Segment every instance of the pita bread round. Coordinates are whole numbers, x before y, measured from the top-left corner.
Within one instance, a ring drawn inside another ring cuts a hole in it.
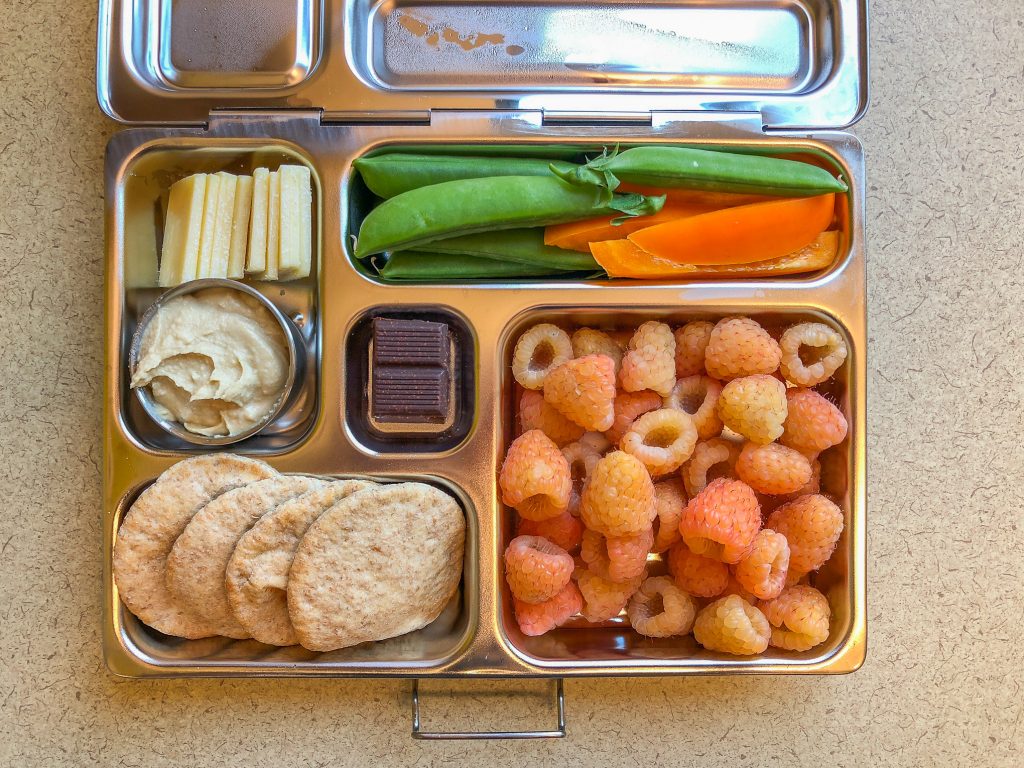
[[[248,633],[260,643],[289,647],[298,643],[288,612],[286,591],[289,572],[296,548],[309,527],[320,515],[345,498],[360,490],[375,487],[375,483],[359,480],[340,480],[285,502],[261,518],[240,538],[228,563],[225,580],[228,599],[235,616]]]
[[[296,550],[286,587],[289,615],[300,644],[313,651],[330,651],[360,643],[393,637],[420,629],[434,620],[456,592],[462,576],[466,518],[455,498],[431,486],[419,483],[401,483],[362,490],[341,501],[312,523]]]
[[[281,475],[226,492],[206,505],[194,515],[174,544],[167,559],[167,587],[176,600],[206,624],[205,629],[211,633],[238,639],[248,638],[249,634],[232,613],[224,583],[227,564],[238,540],[261,517],[287,500],[323,486],[325,481],[313,477]]]
[[[113,549],[113,574],[119,597],[133,614],[146,624],[165,634],[194,639],[214,635],[168,592],[166,585],[166,561],[173,544],[196,512],[220,494],[252,482],[276,476],[276,470],[261,461],[229,454],[213,454],[193,457],[179,462],[168,469],[136,499],[122,521]]]

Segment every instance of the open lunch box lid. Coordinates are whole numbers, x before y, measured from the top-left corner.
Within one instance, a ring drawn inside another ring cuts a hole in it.
[[[867,105],[867,0],[656,0],[649,2],[563,2],[559,0],[223,0],[99,0],[97,95],[103,112],[122,123],[201,125],[217,110],[320,110],[330,122],[427,122],[432,110],[537,110],[553,121],[632,121],[655,112],[760,114],[764,129],[823,129],[848,127],[861,117]]]

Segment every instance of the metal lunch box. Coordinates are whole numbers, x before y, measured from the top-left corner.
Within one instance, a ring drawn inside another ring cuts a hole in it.
[[[115,134],[106,153],[106,337],[104,395],[104,654],[111,671],[127,677],[220,676],[546,677],[739,673],[843,673],[858,669],[866,654],[865,420],[866,340],[863,153],[858,139],[840,129],[857,121],[867,105],[866,0],[678,0],[654,3],[460,0],[452,3],[417,0],[273,0],[254,14],[246,0],[100,0],[97,99],[110,118],[137,126]],[[830,491],[842,499],[847,526],[835,555],[817,579],[835,611],[829,641],[803,654],[771,648],[756,658],[732,658],[704,651],[691,638],[656,641],[639,637],[616,619],[604,626],[570,626],[533,639],[522,635],[514,621],[500,557],[514,524],[498,497],[495,471],[511,438],[513,411],[510,357],[518,333],[539,320],[571,320],[615,326],[657,317],[678,321],[732,313],[748,314],[768,325],[804,318],[823,318],[845,334],[851,355],[829,390],[851,422],[845,457],[829,466]],[[308,164],[314,181],[314,273],[300,282],[252,284],[295,322],[301,332],[306,373],[291,404],[266,430],[232,449],[266,459],[281,471],[392,479],[415,478],[444,486],[462,502],[469,523],[462,590],[437,622],[411,635],[325,654],[220,638],[192,641],[169,638],[145,627],[121,605],[111,574],[111,550],[122,515],[141,489],[174,462],[201,449],[173,437],[149,421],[128,389],[128,351],[139,318],[160,294],[155,281],[162,206],[171,182],[199,171],[238,171],[286,162]],[[821,273],[773,279],[684,282],[546,280],[417,284],[387,283],[352,258],[351,238],[369,205],[369,195],[352,171],[353,158],[388,145],[571,145],[579,148],[673,142],[801,157],[841,173],[850,185],[837,260]],[[366,356],[358,342],[374,314],[439,316],[450,324],[462,351],[459,412],[444,435],[394,439],[375,433],[360,410]]]

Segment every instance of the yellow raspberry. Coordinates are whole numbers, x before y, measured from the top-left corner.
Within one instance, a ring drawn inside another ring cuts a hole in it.
[[[779,342],[782,353],[781,370],[787,380],[800,387],[811,387],[830,379],[846,359],[848,354],[847,346],[843,338],[837,331],[822,323],[800,323],[789,328],[784,332]]]
[[[589,328],[580,328],[572,334],[571,341],[574,357],[582,357],[593,354],[601,354],[609,357],[614,361],[616,375],[618,375],[624,350],[605,332]]]
[[[779,368],[781,357],[781,350],[778,343],[754,320],[744,317],[734,317],[721,320],[712,331],[705,352],[705,366],[708,376],[723,381],[756,374],[771,374]]]
[[[755,537],[748,552],[744,556],[733,568],[733,575],[742,587],[760,600],[767,600],[777,597],[785,587],[789,567],[790,551],[786,538],[781,534],[767,528],[760,531]]]
[[[669,326],[658,321],[648,321],[639,326],[629,343],[628,349],[622,360],[620,378],[623,389],[632,392],[649,389],[664,397],[668,396],[676,381],[675,370],[675,338]]]
[[[614,451],[602,458],[596,465],[583,491],[581,503],[581,517],[588,528],[609,537],[628,536],[638,534],[650,527],[656,513],[653,482],[644,465],[636,457],[621,451]]]
[[[639,634],[650,637],[667,637],[685,635],[691,631],[696,611],[696,605],[692,597],[675,585],[671,578],[664,576],[647,578],[629,601],[627,613],[631,625]]]
[[[513,355],[512,368],[514,377],[518,383],[526,389],[540,389],[550,371],[573,357],[573,352],[570,338],[566,332],[553,325],[545,323],[531,327],[518,339]]]
[[[654,484],[656,515],[653,523],[654,537],[652,552],[663,552],[680,540],[679,524],[687,499],[681,482],[677,478],[658,482]]]
[[[644,574],[623,582],[613,582],[587,569],[578,569],[574,576],[585,603],[581,612],[586,620],[593,623],[606,621],[619,615],[631,597],[641,585],[645,576]]]
[[[690,416],[681,411],[670,408],[665,408],[643,414],[635,420],[621,441],[621,450],[639,458],[653,477],[664,475],[677,470],[691,456],[697,441],[697,430]]]
[[[717,436],[721,433],[723,425],[717,413],[717,407],[722,388],[719,382],[706,376],[695,375],[678,380],[671,393],[664,401],[665,406],[686,412],[692,418],[700,439],[709,439]]]
[[[718,415],[726,426],[754,443],[765,445],[774,441],[782,435],[788,411],[785,383],[769,375],[752,375],[730,381],[723,389],[718,401]]]
[[[676,377],[683,378],[705,373],[705,352],[715,324],[707,321],[692,321],[677,329],[674,333],[676,344]]]
[[[771,626],[770,645],[787,650],[805,651],[825,641],[829,635],[831,613],[829,603],[823,594],[814,588],[806,585],[795,585],[787,588],[775,599],[759,603],[759,607]]]
[[[553,406],[545,401],[542,393],[534,390],[525,390],[521,399],[519,415],[522,431],[529,431],[535,429],[539,429],[560,447],[578,440],[584,433],[584,429],[564,416]]]
[[[687,494],[691,498],[702,491],[710,481],[722,477],[735,478],[734,468],[740,449],[739,445],[723,438],[714,438],[697,444],[690,459],[682,469],[681,474]]]
[[[602,432],[611,427],[614,420],[614,402],[616,394],[614,363],[612,359],[604,355],[590,355],[567,361],[550,372],[544,382],[544,399],[568,419],[587,430]]]
[[[757,607],[750,604],[737,595],[730,595],[713,602],[699,612],[694,623],[693,631],[696,641],[709,650],[738,655],[753,655],[763,652],[768,646],[771,633],[769,622]]]
[[[680,531],[685,544],[695,553],[731,564],[738,562],[750,546],[761,525],[760,507],[755,494],[751,488],[741,481],[722,478],[713,481],[687,504],[680,522]]]
[[[805,456],[796,450],[774,443],[762,446],[754,443],[746,443],[740,453],[735,468],[737,475],[757,492],[772,495],[779,495],[793,493],[803,487],[811,480],[812,472],[811,464]]]
[[[568,462],[555,444],[539,430],[532,430],[515,439],[510,446],[499,475],[499,485],[504,503],[515,508],[524,519],[541,520],[560,515],[568,506],[572,483]]]
[[[819,493],[800,497],[779,507],[768,516],[766,526],[786,537],[790,550],[789,576],[794,579],[819,568],[831,557],[844,526],[843,514],[839,507]]]

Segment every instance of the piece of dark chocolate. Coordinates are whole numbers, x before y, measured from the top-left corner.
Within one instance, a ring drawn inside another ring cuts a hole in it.
[[[371,417],[381,423],[443,424],[450,415],[452,382],[451,360],[452,352],[449,330],[447,324],[429,321],[386,318],[373,318],[373,331],[370,392]]]

